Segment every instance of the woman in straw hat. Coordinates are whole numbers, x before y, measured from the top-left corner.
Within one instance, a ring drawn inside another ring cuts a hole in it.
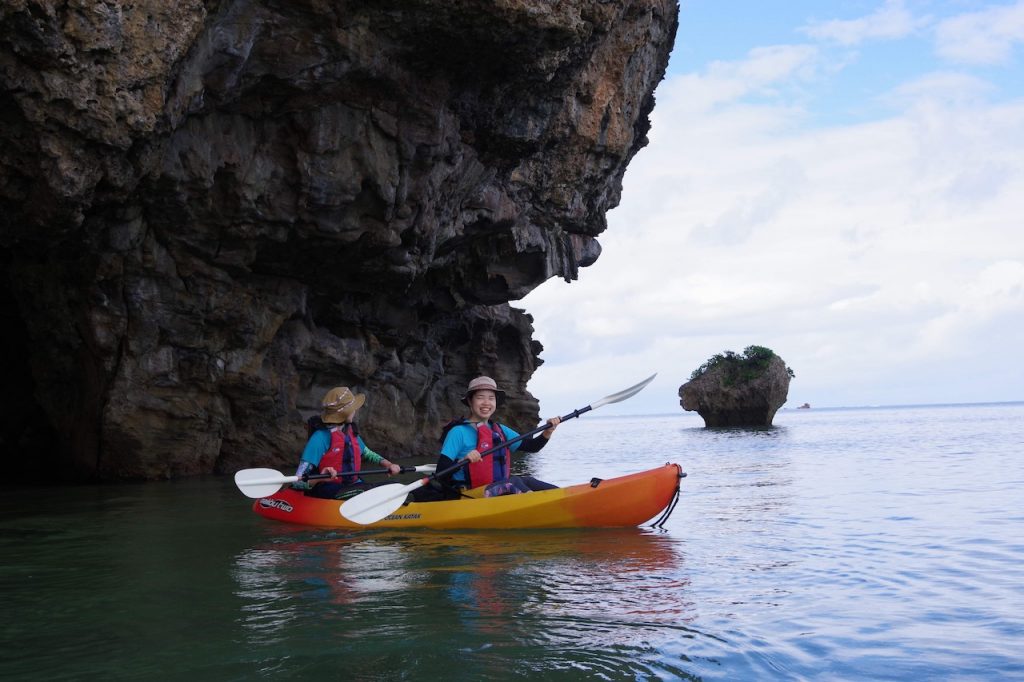
[[[317,497],[331,499],[345,499],[374,486],[366,483],[355,473],[362,469],[365,462],[387,468],[391,474],[399,474],[402,468],[369,449],[359,434],[354,419],[355,413],[365,402],[366,394],[355,394],[346,386],[331,389],[323,398],[320,422],[311,434],[303,452],[296,474],[300,476],[317,472],[330,474],[333,478],[315,481],[307,494]]]
[[[469,463],[453,472],[450,478],[440,482],[441,490],[424,488],[420,501],[457,498],[461,490],[487,485],[486,496],[550,489],[558,487],[529,476],[511,476],[511,454],[516,451],[537,452],[548,442],[560,421],[557,416],[548,420],[549,428],[533,438],[517,442],[507,447],[499,447],[490,455],[480,456],[483,452],[517,437],[517,432],[493,419],[496,411],[505,402],[505,394],[490,377],[480,376],[470,382],[461,401],[471,410],[469,416],[453,421],[446,427],[437,467],[439,471],[450,467],[459,460],[466,459]]]

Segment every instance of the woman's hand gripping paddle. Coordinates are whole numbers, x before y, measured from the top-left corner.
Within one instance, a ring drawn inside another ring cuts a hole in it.
[[[404,502],[409,493],[427,484],[432,480],[449,474],[468,463],[468,459],[461,459],[452,466],[409,484],[392,484],[372,488],[344,502],[340,507],[340,512],[343,517],[353,522],[364,525],[375,523],[396,511]],[[655,378],[656,373],[638,384],[617,393],[605,397],[587,406],[560,418],[561,422],[574,418],[605,405],[623,401],[633,396],[649,384]],[[551,425],[547,422],[533,430],[501,443],[495,447],[480,453],[483,456],[546,430]]]
[[[329,479],[333,477],[329,474],[314,474],[303,477],[297,476],[286,476],[276,470],[265,468],[244,469],[235,473],[234,480],[236,485],[242,493],[248,497],[256,499],[266,497],[274,494],[284,485],[302,480],[308,480]],[[437,465],[431,464],[413,467],[407,466],[401,467],[401,473],[433,473]],[[341,475],[362,475],[390,473],[389,469],[375,469],[352,472],[346,472]]]

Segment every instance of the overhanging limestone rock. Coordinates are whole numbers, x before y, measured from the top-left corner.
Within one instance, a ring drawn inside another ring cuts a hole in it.
[[[546,2],[515,0],[221,2],[141,0],[87,5],[23,0],[0,7],[0,305],[4,305],[7,391],[0,405],[3,455],[13,474],[55,470],[81,478],[154,478],[294,463],[303,437],[301,418],[333,384],[353,385],[371,395],[361,415],[367,442],[387,454],[433,454],[438,426],[463,408],[456,399],[470,376],[490,373],[515,397],[505,416],[514,425],[533,426],[538,406],[524,386],[540,362],[529,316],[507,305],[553,275],[571,279],[597,258],[606,211],[618,203],[625,166],[646,141],[654,87],[663,76],[675,32],[677,5],[668,0]]]

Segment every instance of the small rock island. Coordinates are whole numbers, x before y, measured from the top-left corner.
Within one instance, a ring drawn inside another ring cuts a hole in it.
[[[713,356],[692,373],[689,381],[679,388],[680,403],[684,410],[698,412],[708,427],[754,426],[770,426],[777,410],[786,402],[790,380],[796,375],[770,348],[752,345],[747,347],[741,355],[728,350]]]

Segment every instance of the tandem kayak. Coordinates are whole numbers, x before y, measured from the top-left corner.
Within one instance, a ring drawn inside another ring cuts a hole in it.
[[[460,500],[405,504],[383,519],[367,526],[347,520],[340,513],[342,502],[306,496],[303,492],[286,487],[273,495],[256,500],[252,508],[258,515],[274,520],[313,526],[349,528],[405,528],[422,527],[442,529],[527,529],[550,528],[617,527],[637,526],[653,518],[674,504],[679,490],[679,480],[685,476],[678,464],[666,464],[655,469],[609,479],[593,479],[587,483],[549,490],[485,498],[464,498]]]

